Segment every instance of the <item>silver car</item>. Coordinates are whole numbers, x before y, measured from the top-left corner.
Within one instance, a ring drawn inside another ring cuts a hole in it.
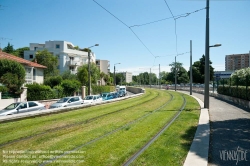
[[[2,110],[0,112],[0,116],[12,115],[13,114],[22,113],[26,112],[42,110],[46,109],[45,105],[37,102],[35,101],[30,101],[26,102],[19,102],[13,103],[8,106]]]
[[[50,106],[50,109],[64,107],[79,105],[83,104],[83,100],[82,99],[80,96],[74,96],[70,97],[66,97],[62,98],[55,103]]]

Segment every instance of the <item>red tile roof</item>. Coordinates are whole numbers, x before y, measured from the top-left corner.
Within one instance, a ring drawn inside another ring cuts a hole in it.
[[[47,68],[47,67],[37,63],[29,61],[30,60],[26,60],[22,58],[16,56],[3,52],[0,50],[0,59],[7,59],[15,61],[20,63],[24,65],[38,68],[45,68],[43,69]]]

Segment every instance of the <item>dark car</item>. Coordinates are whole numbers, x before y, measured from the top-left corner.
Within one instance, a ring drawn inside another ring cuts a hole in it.
[[[114,98],[119,98],[120,96],[118,92],[113,92],[111,93],[113,97]]]
[[[119,97],[124,97],[126,95],[125,91],[121,90],[119,92],[118,90]]]

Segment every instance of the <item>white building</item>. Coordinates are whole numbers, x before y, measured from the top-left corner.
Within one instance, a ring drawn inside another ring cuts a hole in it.
[[[44,81],[44,69],[48,68],[47,67],[39,64],[35,62],[32,62],[30,61],[4,52],[0,49],[0,59],[6,59],[10,60],[15,61],[23,65],[25,69],[26,73],[25,79],[25,83],[37,83],[42,84]]]
[[[125,78],[125,82],[127,83],[131,83],[132,81],[132,72],[122,72],[122,74],[123,74]]]
[[[96,61],[96,65],[100,70],[100,72],[102,72],[106,74],[109,74],[110,70],[110,64],[108,60],[103,60],[97,59]],[[101,78],[103,79],[98,81],[98,85],[105,85],[106,83],[103,78]]]
[[[45,44],[34,43],[30,43],[30,50],[28,51],[24,51],[24,59],[28,60],[32,60],[35,58],[36,52],[40,50],[41,51],[46,49],[51,53],[58,58],[58,68],[60,72],[61,73],[65,71],[70,70],[72,74],[76,74],[77,70],[78,67],[88,63],[88,52],[81,51],[74,48],[75,47],[72,43],[65,41],[46,41]],[[90,62],[96,63],[95,62],[95,55],[92,51],[90,54]]]

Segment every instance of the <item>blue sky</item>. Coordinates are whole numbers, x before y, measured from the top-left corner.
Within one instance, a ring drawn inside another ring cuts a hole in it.
[[[93,47],[92,50],[96,55],[97,59],[110,60],[110,68],[113,73],[114,63],[122,63],[116,66],[118,72],[125,71],[129,71],[135,74],[146,71],[152,68],[152,72],[157,72],[159,64],[161,65],[161,71],[170,71],[169,64],[173,62],[176,54],[190,51],[190,39],[193,43],[193,62],[198,61],[205,52],[205,26],[206,10],[201,10],[186,17],[182,17],[176,20],[177,48],[176,46],[175,23],[173,18],[155,23],[131,28],[140,39],[135,36],[128,26],[138,25],[170,17],[172,16],[164,0],[95,0],[97,3],[91,0],[5,0],[0,0],[0,38],[1,48],[5,47],[9,41],[13,45],[15,49],[22,47],[29,46],[29,43],[43,43],[49,40],[63,40],[71,42],[81,48],[88,47],[98,43],[99,47]],[[210,45],[221,43],[222,47],[210,48],[210,58],[216,71],[223,71],[225,68],[225,55],[231,54],[248,53],[250,50],[250,0],[210,0]],[[206,0],[166,0],[174,16],[192,12],[206,7]],[[190,63],[189,59],[191,55],[187,54],[177,56],[177,61],[184,64],[183,65],[187,70]],[[98,5],[97,2],[114,15],[113,16]]]

